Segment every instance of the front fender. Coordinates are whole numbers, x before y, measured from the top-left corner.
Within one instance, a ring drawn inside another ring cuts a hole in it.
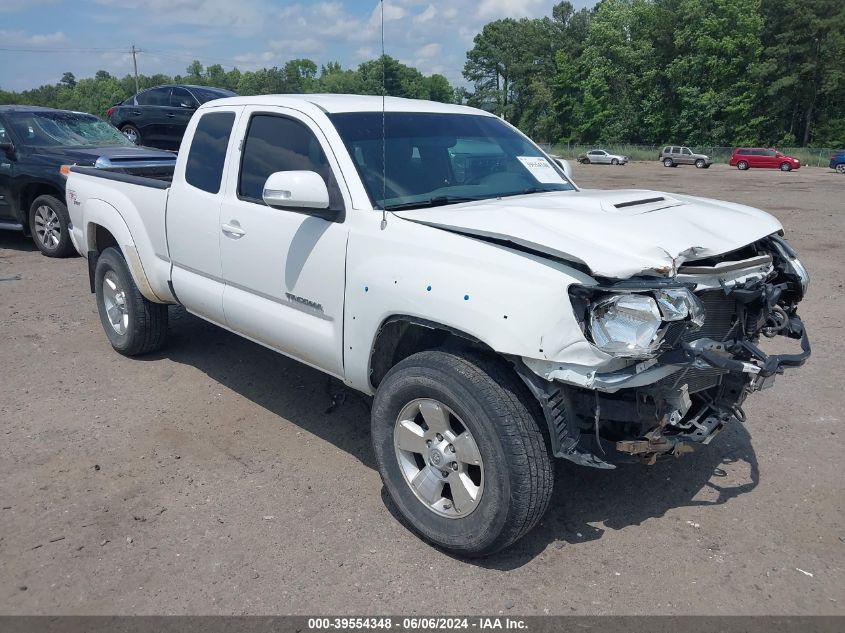
[[[559,261],[393,217],[383,231],[377,229],[374,235],[354,229],[349,235],[344,339],[345,376],[350,385],[364,392],[372,393],[368,372],[372,345],[382,324],[396,314],[416,318],[464,333],[503,355],[548,360],[560,360],[590,366],[601,365],[607,358],[586,342],[574,314],[567,290],[572,283],[595,284],[590,277]]]

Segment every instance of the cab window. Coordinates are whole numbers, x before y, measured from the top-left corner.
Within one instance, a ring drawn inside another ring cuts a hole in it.
[[[212,112],[202,116],[195,130],[190,149],[186,166],[185,178],[188,184],[207,192],[215,194],[219,192],[221,183],[227,149],[235,117],[235,112]]]

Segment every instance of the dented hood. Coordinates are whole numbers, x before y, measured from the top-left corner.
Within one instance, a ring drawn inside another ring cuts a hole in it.
[[[739,204],[675,194],[640,190],[580,190],[526,195],[422,209],[399,211],[395,214],[407,220],[468,235],[502,240],[584,265],[595,275],[622,279],[639,274],[665,274],[673,271],[685,261],[727,253],[781,230],[780,222],[766,212]]]

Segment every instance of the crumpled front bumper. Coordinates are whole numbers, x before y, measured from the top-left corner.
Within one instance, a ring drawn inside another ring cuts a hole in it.
[[[800,341],[800,352],[789,354],[766,354],[753,341],[745,339],[721,341],[705,338],[687,342],[656,357],[618,371],[590,374],[589,384],[567,385],[554,379],[554,371],[544,381],[524,365],[518,371],[541,404],[550,430],[553,452],[556,456],[584,465],[602,468],[615,468],[611,463],[583,446],[584,429],[575,424],[571,414],[572,402],[566,391],[573,389],[588,389],[596,394],[596,417],[599,415],[599,394],[615,394],[623,390],[632,392],[653,389],[662,381],[685,370],[715,370],[723,376],[722,381],[730,380],[743,392],[737,403],[715,404],[680,430],[670,415],[663,415],[654,428],[640,438],[619,440],[615,445],[617,450],[626,454],[650,458],[652,462],[658,455],[690,452],[692,444],[707,444],[732,419],[744,421],[741,403],[746,394],[772,386],[777,375],[792,367],[801,367],[811,355],[811,347],[806,328],[796,311],[778,334]]]

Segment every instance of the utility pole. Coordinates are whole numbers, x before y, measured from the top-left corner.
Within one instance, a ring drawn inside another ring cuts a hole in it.
[[[133,58],[134,73],[135,87],[135,94],[138,94],[139,90],[138,78],[138,74],[136,54],[136,49],[134,44],[132,44],[131,51]]]

